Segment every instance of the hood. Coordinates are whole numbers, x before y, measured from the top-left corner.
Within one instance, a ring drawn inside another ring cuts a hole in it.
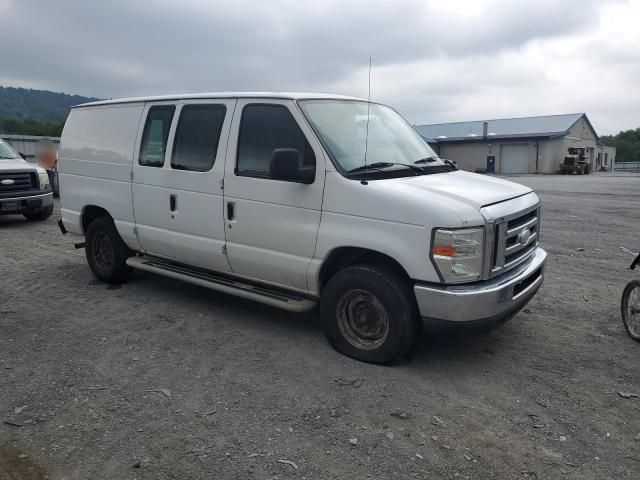
[[[410,191],[418,196],[422,194],[428,197],[431,194],[437,194],[468,205],[476,209],[513,198],[524,195],[532,191],[530,188],[513,182],[493,177],[462,171],[456,171],[446,174],[439,174],[384,180],[386,182],[397,182],[399,187]]]
[[[363,186],[360,181],[348,179],[337,172],[327,172],[324,197],[323,211],[415,225],[458,228],[456,227],[475,226],[486,223],[480,208],[488,205],[528,194],[534,195],[531,189],[515,183],[483,175],[459,171],[454,172],[389,179],[372,180]]]
[[[0,159],[0,172],[5,171],[22,170],[37,171],[37,166],[29,163],[22,159]]]

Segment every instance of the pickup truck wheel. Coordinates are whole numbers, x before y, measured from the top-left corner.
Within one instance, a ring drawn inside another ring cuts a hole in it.
[[[38,210],[23,213],[24,217],[31,221],[43,221],[49,218],[52,214],[54,208],[52,204],[48,206]]]
[[[113,222],[110,218],[104,217],[99,217],[91,222],[88,227],[85,234],[85,250],[87,261],[94,275],[100,280],[110,283],[123,283],[130,277],[132,269],[126,263],[127,258],[131,256],[131,252],[119,235]]]
[[[340,352],[348,356],[368,363],[391,364],[402,360],[410,351],[418,330],[418,318],[417,309],[410,286],[392,270],[370,265],[356,265],[342,270],[332,277],[324,289],[320,304],[320,312],[325,332],[331,344]]]

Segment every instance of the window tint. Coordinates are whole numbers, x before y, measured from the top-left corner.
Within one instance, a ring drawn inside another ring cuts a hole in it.
[[[147,117],[140,148],[139,164],[144,166],[163,167],[168,138],[175,107],[170,105],[156,106],[150,108]]]
[[[203,172],[211,169],[214,164],[226,110],[225,105],[187,105],[182,108],[176,131],[171,162],[172,168],[177,169]]]
[[[297,149],[299,154],[299,161],[301,166],[315,166],[315,156],[310,146],[295,120],[287,108],[280,105],[247,105],[243,111],[239,135],[237,167],[236,171],[238,175],[269,177],[270,158],[274,149],[287,148]]]

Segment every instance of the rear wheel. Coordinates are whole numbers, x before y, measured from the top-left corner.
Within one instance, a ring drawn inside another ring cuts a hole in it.
[[[404,358],[410,351],[416,336],[419,324],[417,309],[410,285],[399,275],[391,269],[369,265],[356,265],[340,271],[330,279],[322,294],[320,306],[321,317],[326,334],[331,344],[340,352],[348,356],[365,362],[381,364],[389,364],[397,362]]]
[[[630,337],[637,341],[640,341],[640,280],[633,280],[627,284],[623,292],[621,306],[623,322],[626,330]]]
[[[91,222],[86,231],[85,237],[85,250],[87,261],[92,271],[97,278],[108,283],[123,283],[130,277],[132,269],[126,265],[126,260],[133,254],[121,238],[111,218],[105,217],[99,217]]]
[[[47,219],[52,215],[54,207],[53,204],[46,207],[36,210],[23,213],[24,217],[31,221],[43,221]]]

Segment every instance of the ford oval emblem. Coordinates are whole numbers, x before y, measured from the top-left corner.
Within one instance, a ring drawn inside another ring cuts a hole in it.
[[[3,185],[12,185],[16,182],[12,179],[4,179],[0,181],[0,183]]]
[[[530,229],[526,228],[520,232],[518,236],[518,240],[521,245],[526,245],[531,237],[531,233]]]

